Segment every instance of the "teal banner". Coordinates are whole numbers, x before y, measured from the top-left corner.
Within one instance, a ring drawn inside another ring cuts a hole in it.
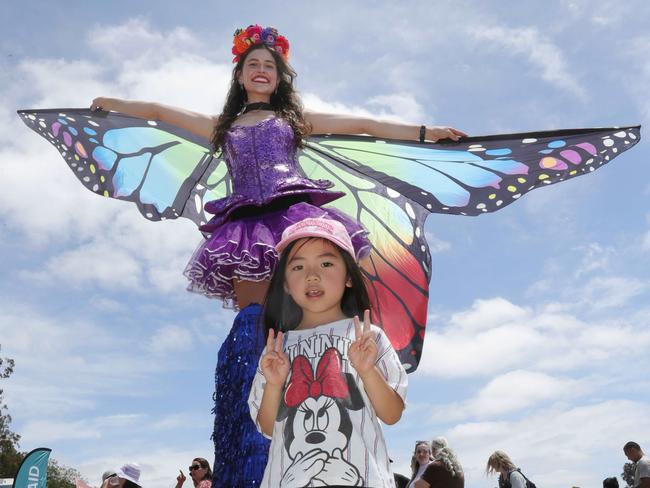
[[[30,452],[23,460],[16,474],[12,488],[46,488],[48,462],[51,449],[47,448],[37,448]]]

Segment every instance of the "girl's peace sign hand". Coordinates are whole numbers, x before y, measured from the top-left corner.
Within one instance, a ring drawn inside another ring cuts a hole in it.
[[[261,361],[261,368],[268,384],[275,386],[282,387],[285,382],[290,370],[290,361],[288,356],[283,350],[283,332],[279,331],[276,338],[273,328],[268,335],[265,352]]]
[[[349,349],[348,355],[353,366],[358,373],[362,376],[373,368],[377,359],[378,353],[378,348],[376,343],[375,336],[370,327],[370,311],[365,309],[363,328],[360,323],[358,316],[354,316],[355,336],[355,340],[351,345]]]

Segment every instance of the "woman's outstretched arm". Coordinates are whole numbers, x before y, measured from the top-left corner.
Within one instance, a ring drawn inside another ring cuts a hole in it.
[[[311,126],[313,134],[365,134],[380,138],[404,140],[420,140],[420,126],[412,125],[396,122],[379,120],[368,118],[345,115],[305,112],[305,119]],[[445,126],[426,126],[425,140],[434,141],[441,139],[450,139],[455,141],[468,134],[454,128]]]
[[[180,108],[156,103],[118,99],[117,98],[99,97],[93,100],[90,109],[95,110],[114,111],[140,118],[151,120],[159,120],[181,128],[204,138],[210,139],[214,130],[216,123],[216,117],[194,112]]]

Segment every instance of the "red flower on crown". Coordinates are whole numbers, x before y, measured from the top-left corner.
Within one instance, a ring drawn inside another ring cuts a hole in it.
[[[258,24],[248,26],[246,29],[237,29],[234,34],[232,52],[235,56],[232,63],[237,63],[250,47],[254,45],[263,44],[279,53],[285,60],[288,60],[289,48],[289,43],[286,38],[278,34],[278,30],[272,27],[263,28]]]

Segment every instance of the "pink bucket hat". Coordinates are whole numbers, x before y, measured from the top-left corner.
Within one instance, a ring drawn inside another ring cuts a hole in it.
[[[290,243],[305,237],[315,237],[325,239],[334,243],[354,257],[355,253],[349,234],[343,224],[334,220],[322,218],[307,218],[288,227],[283,231],[281,240],[276,246],[277,251],[280,252],[287,247]]]

